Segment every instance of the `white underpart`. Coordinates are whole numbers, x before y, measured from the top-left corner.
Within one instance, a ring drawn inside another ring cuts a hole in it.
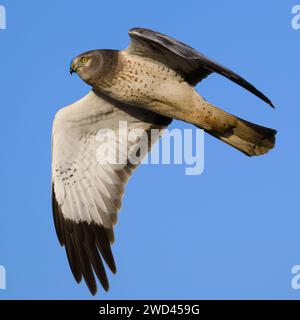
[[[100,129],[110,129],[115,131],[118,137],[119,121],[127,121],[128,130],[141,129],[141,133],[154,128],[162,129],[163,127],[144,122],[116,107],[114,102],[107,100],[92,91],[82,99],[62,109],[57,113],[53,124],[52,145],[52,177],[55,195],[59,206],[61,207],[64,218],[77,222],[84,222],[100,224],[107,228],[112,229],[117,220],[117,213],[119,209],[125,185],[135,166],[107,164],[100,164],[97,160],[97,150],[103,142],[97,135]],[[127,145],[128,150],[134,150],[137,136],[135,136]]]

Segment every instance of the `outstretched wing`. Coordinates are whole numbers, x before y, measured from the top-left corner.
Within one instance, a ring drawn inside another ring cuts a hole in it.
[[[134,28],[128,31],[131,38],[131,43],[128,49],[126,49],[129,54],[135,54],[145,56],[159,61],[165,64],[183,76],[188,83],[195,85],[210,74],[214,72],[218,73],[241,86],[260,98],[271,106],[274,107],[271,101],[261,92],[246,80],[234,72],[208,58],[189,46],[171,37],[149,29],[139,28]]]
[[[139,163],[141,158],[147,153],[151,146],[150,142],[146,149],[141,148],[140,141],[146,137],[143,141],[149,141],[149,133],[151,129],[164,129],[172,120],[142,109],[124,105],[91,90],[85,97],[73,104],[60,110],[56,115],[53,125],[52,142],[52,179],[53,189],[52,199],[54,220],[58,238],[61,244],[65,247],[69,263],[75,279],[79,283],[83,277],[92,294],[96,294],[97,288],[94,272],[98,278],[104,289],[108,291],[109,285],[103,261],[104,260],[111,271],[115,274],[116,268],[110,245],[114,242],[113,226],[117,221],[117,213],[121,205],[121,200],[125,185],[132,172]],[[119,165],[114,159],[119,160]]]

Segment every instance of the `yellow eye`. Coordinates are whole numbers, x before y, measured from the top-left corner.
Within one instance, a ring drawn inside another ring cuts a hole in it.
[[[87,57],[83,57],[79,60],[83,63],[85,63],[89,60],[88,59]]]

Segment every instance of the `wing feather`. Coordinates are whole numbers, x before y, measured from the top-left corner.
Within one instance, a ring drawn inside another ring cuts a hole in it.
[[[183,76],[188,83],[195,85],[212,73],[216,72],[239,85],[255,95],[267,103],[272,107],[274,107],[271,101],[260,91],[245,79],[233,71],[210,59],[201,53],[189,46],[171,37],[149,29],[141,28],[132,28],[129,32],[131,39],[131,43],[129,47],[126,51],[130,54],[135,54],[145,56],[160,61]]]
[[[109,289],[108,279],[103,260],[113,274],[117,271],[111,248],[114,238],[113,226],[117,221],[117,214],[120,207],[125,185],[137,164],[126,163],[118,165],[108,163],[102,164],[97,161],[97,149],[103,142],[96,139],[101,129],[110,129],[118,133],[119,121],[127,121],[128,129],[139,128],[149,132],[151,128],[160,129],[165,128],[171,120],[141,109],[121,104],[93,91],[87,95],[77,102],[60,110],[56,115],[53,126],[52,143],[52,204],[55,227],[60,244],[65,246],[68,261],[73,275],[76,281],[80,282],[83,277],[91,293],[95,294],[97,290],[96,275],[105,291]],[[128,142],[128,149],[136,142]]]

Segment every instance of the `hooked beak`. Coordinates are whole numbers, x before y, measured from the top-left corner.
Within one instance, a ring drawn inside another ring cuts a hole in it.
[[[76,72],[76,70],[73,63],[71,63],[69,71],[71,75],[75,72]]]
[[[70,65],[69,71],[72,76],[73,73],[77,73],[77,72],[79,68],[78,64],[77,66],[76,64],[73,60]]]

